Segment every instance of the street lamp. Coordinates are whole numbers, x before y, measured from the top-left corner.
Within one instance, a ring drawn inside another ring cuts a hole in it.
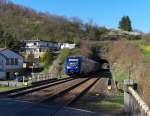
[[[32,72],[33,74],[35,64],[34,63],[33,61],[32,68]]]
[[[17,77],[19,73],[17,72],[15,72],[16,80],[16,87],[18,84],[18,78]]]
[[[33,61],[32,68],[32,78],[33,76],[35,64]]]

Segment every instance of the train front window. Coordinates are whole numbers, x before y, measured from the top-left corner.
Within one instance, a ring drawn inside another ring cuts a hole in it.
[[[78,62],[70,62],[69,61],[68,66],[73,67],[78,66]]]

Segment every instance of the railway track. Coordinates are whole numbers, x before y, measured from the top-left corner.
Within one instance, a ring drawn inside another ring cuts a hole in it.
[[[25,101],[34,102],[32,103],[39,104],[51,105],[55,105],[59,106],[51,113],[54,114],[65,106],[71,105],[73,103],[77,100],[91,88],[100,78],[95,78],[96,77],[98,77],[95,75],[94,78],[83,78],[70,79],[64,80],[59,81],[51,83],[45,85],[39,86],[32,88],[26,89],[22,91],[13,92],[8,94],[7,97],[14,98],[18,100]]]
[[[43,81],[40,83],[40,82],[36,84],[26,87],[16,89],[2,92],[0,92],[0,96],[3,97],[13,97],[11,98],[24,95],[29,93],[43,89],[48,87],[53,86],[57,84],[65,83],[65,82],[73,80],[73,78],[68,78],[66,79],[62,79],[58,80],[58,79],[51,80]]]
[[[59,84],[43,89],[39,90],[40,91],[35,91],[25,95],[21,96],[17,96],[16,98],[21,100],[33,102],[38,103],[51,104],[56,103],[54,104],[59,104],[61,106],[66,106],[71,104],[75,101],[88,90],[100,79],[94,78],[90,78],[92,79],[86,78],[77,78],[79,79],[72,80],[65,83]]]
[[[32,102],[39,103],[47,103],[45,102],[50,101],[54,99],[54,98],[64,94],[68,91],[76,87],[76,86],[80,86],[80,85],[90,79],[86,78],[79,79],[79,78],[77,79],[73,79],[75,80],[68,81],[64,83],[58,84],[42,89],[37,91],[31,92],[28,94],[26,94],[22,96],[16,96],[18,97],[14,96],[18,99],[19,99]]]
[[[99,79],[95,78],[91,79],[90,79],[84,83],[79,86],[78,86],[74,88],[69,91],[68,90],[65,94],[61,95],[57,96],[59,97],[55,97],[55,100],[54,98],[53,102],[58,104],[61,105],[66,106],[70,105],[74,102],[82,95],[92,87]]]
[[[92,78],[94,79],[90,79],[88,80],[84,83],[79,86],[78,86],[74,88],[69,91],[68,91],[62,95],[60,95],[54,98],[53,103],[53,104],[57,104],[57,109],[54,110],[51,114],[51,116],[53,116],[57,115],[57,112],[59,115],[59,111],[62,112],[60,111],[65,109],[62,109],[66,106],[69,106],[77,100],[84,94],[92,87],[94,86],[92,85],[95,85],[99,79],[97,78]],[[43,101],[47,103],[48,101],[47,99],[46,101]],[[51,101],[49,101],[50,105],[51,103]]]
[[[42,105],[43,105],[46,107],[52,107],[49,112],[51,116],[54,116],[58,114],[66,108],[66,106],[69,106],[77,100],[94,86],[100,79],[98,75],[95,75],[91,76],[87,76],[84,78],[77,78],[73,79],[63,80],[63,82],[55,82],[44,85],[36,87],[21,91],[13,92],[6,96],[12,98],[18,101],[28,101],[29,103],[33,103],[33,105],[31,106],[31,110],[33,107],[34,110],[34,107],[38,107]],[[30,110],[30,109],[26,109],[29,110]]]
[[[65,95],[66,96],[67,94],[71,95],[70,93],[73,93],[74,93],[70,98],[73,99],[73,96],[75,97],[74,98],[77,98],[87,90],[94,84],[95,84],[97,79],[95,78],[78,78],[76,79],[71,79],[63,80],[51,83],[44,85],[31,88],[20,91],[18,91],[7,94],[7,97],[14,98],[21,100],[33,102],[38,103],[46,103],[46,104],[50,102],[51,104],[51,101],[56,101],[54,102],[58,103],[56,99],[61,98]],[[77,90],[80,90],[75,94],[76,93],[75,92],[73,92]],[[72,102],[68,102],[67,105],[71,103]],[[76,100],[71,100],[71,101],[75,101]],[[62,102],[64,98],[65,99],[64,97],[62,100]]]

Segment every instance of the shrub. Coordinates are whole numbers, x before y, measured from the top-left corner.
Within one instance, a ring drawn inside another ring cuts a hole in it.
[[[71,53],[70,49],[65,48],[67,49],[63,49],[60,51],[59,60],[60,58],[60,63],[63,64],[67,56],[69,56],[70,52]]]
[[[111,64],[113,69],[116,71],[114,72],[120,73],[118,72],[123,72],[125,73],[123,74],[128,76],[129,71],[129,67],[131,68],[132,72],[134,72],[137,70],[132,67],[142,62],[143,60],[143,56],[141,52],[138,47],[133,44],[127,41],[125,41],[121,40],[123,41],[118,41],[113,43],[111,47],[109,49],[109,54],[108,52],[107,57]],[[119,78],[123,78],[120,76],[119,75],[117,80],[124,80]],[[127,76],[126,78],[128,78]],[[125,77],[124,78],[125,80]]]
[[[147,34],[143,36],[143,39],[147,45],[148,44],[150,43],[150,33]]]
[[[50,65],[52,62],[53,58],[52,54],[48,48],[46,49],[45,50],[45,51],[42,57],[40,57],[40,62],[46,65]]]
[[[80,51],[81,55],[87,56],[91,56],[92,55],[92,51],[89,43],[87,40],[82,40],[80,46]]]
[[[63,74],[64,70],[64,66],[66,57],[70,55],[71,53],[70,49],[62,49],[60,52],[59,56],[57,58],[53,63],[51,71],[53,76],[58,77],[62,74]]]

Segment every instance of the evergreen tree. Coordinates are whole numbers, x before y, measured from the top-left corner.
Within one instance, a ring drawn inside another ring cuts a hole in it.
[[[119,28],[126,31],[132,31],[132,27],[130,18],[128,17],[130,16],[123,16],[120,22],[119,23]]]

